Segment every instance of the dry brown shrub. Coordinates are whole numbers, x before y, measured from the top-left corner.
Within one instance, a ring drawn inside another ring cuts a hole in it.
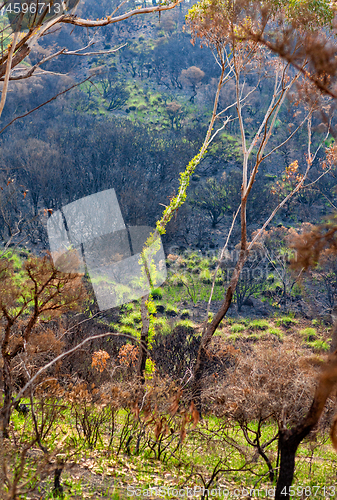
[[[39,383],[35,389],[34,393],[37,398],[61,398],[65,395],[65,390],[55,378],[50,378]]]
[[[244,355],[238,356],[235,368],[229,372],[224,380],[217,380],[217,384],[204,392],[204,400],[208,407],[212,406],[216,414],[220,416],[226,416],[240,422],[247,422],[269,418],[279,423],[295,424],[302,420],[308,411],[313,399],[317,382],[317,378],[324,360],[306,356],[304,351],[291,343],[280,344],[276,349],[272,342],[264,342],[263,350],[260,345],[255,345],[250,355]],[[331,412],[331,408],[326,410]]]
[[[116,409],[121,408],[134,408],[135,402],[144,414],[154,411],[155,408],[162,413],[172,414],[173,402],[177,404],[176,411],[180,409],[181,404],[186,405],[187,398],[182,398],[182,393],[176,383],[168,377],[160,377],[157,372],[152,379],[148,380],[144,387],[136,376],[132,378],[124,378],[120,380],[114,380],[103,384],[99,389],[101,395],[105,395],[109,401]]]
[[[291,265],[295,268],[302,268],[307,269],[310,267],[316,267],[323,252],[328,250],[334,254],[337,254],[337,226],[330,224],[325,224],[314,228],[310,231],[295,235],[290,246],[296,250],[296,258]]]
[[[135,367],[136,365],[139,354],[139,348],[130,344],[125,344],[120,348],[118,356],[119,361],[122,366],[131,367]]]
[[[91,366],[96,369],[99,373],[101,373],[106,369],[108,360],[109,360],[110,356],[105,350],[98,350],[100,351],[95,351],[92,356],[92,364]]]
[[[91,403],[93,399],[93,394],[89,391],[88,386],[86,382],[83,381],[78,383],[72,387],[70,389],[66,394],[66,399],[70,402],[74,404],[78,404]]]

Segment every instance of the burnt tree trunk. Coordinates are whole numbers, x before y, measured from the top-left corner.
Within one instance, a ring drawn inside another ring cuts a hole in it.
[[[63,469],[63,464],[61,463],[54,471],[54,482],[53,495],[57,497],[63,497],[64,490],[63,487],[60,482],[61,476]]]
[[[290,498],[289,492],[289,488],[292,484],[294,473],[296,452],[300,443],[310,431],[310,428],[302,437],[301,434],[290,436],[288,430],[284,431],[280,431],[278,444],[280,456],[280,470],[277,483],[275,495],[275,500],[288,499]]]
[[[286,500],[290,498],[289,492],[289,488],[292,484],[294,473],[296,452],[300,444],[303,440],[317,424],[323,411],[326,401],[330,394],[334,386],[337,382],[337,350],[330,357],[327,363],[323,369],[320,375],[312,404],[305,418],[295,427],[291,429],[281,429],[279,433],[279,440],[278,445],[280,456],[280,469],[276,489],[275,500]]]

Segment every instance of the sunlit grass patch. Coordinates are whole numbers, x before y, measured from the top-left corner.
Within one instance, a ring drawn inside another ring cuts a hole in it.
[[[165,335],[171,332],[171,328],[168,321],[165,317],[158,317],[153,319],[153,324],[156,331],[161,333]]]
[[[230,326],[230,332],[234,334],[234,333],[238,333],[243,332],[246,330],[246,326],[245,326],[241,324],[234,324]]]
[[[255,319],[251,321],[250,321],[248,325],[249,329],[254,330],[267,330],[269,327],[270,326],[268,321],[264,319]]]
[[[315,351],[325,351],[325,352],[329,351],[329,347],[328,343],[323,340],[317,339],[318,340],[311,341],[307,341],[306,344],[308,346]]]
[[[181,318],[184,319],[189,319],[191,316],[191,311],[188,309],[183,309],[181,312]]]
[[[286,328],[289,328],[294,325],[298,324],[298,320],[296,320],[293,318],[289,316],[286,316],[276,319],[276,325],[278,326],[282,326]]]
[[[153,299],[156,300],[161,300],[163,297],[163,293],[162,289],[158,288],[152,290],[151,294]]]
[[[301,336],[302,336],[308,341],[312,341],[316,339],[317,337],[317,332],[315,328],[311,328],[310,327],[303,329],[299,332]]]
[[[280,340],[283,340],[284,336],[284,333],[278,328],[269,328],[267,331],[267,333],[276,337]]]

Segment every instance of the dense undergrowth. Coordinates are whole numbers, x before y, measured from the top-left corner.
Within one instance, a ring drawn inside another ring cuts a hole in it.
[[[277,423],[281,418],[290,425],[307,410],[315,383],[313,377],[323,359],[301,345],[295,335],[287,335],[281,349],[273,340],[253,340],[248,349],[245,340],[234,348],[227,347],[227,356],[232,360],[225,376],[214,373],[206,382],[203,397],[205,411],[202,421],[198,420],[195,410],[172,379],[149,373],[144,387],[139,386],[134,378],[130,359],[121,361],[122,368],[128,370],[130,374],[115,378],[112,360],[104,365],[110,379],[97,388],[83,381],[58,383],[52,380],[41,382],[32,399],[22,399],[20,410],[14,413],[11,426],[11,439],[7,442],[4,457],[9,485],[16,475],[22,498],[50,498],[55,496],[54,474],[56,469],[62,470],[61,480],[64,498],[125,498],[132,488],[144,490],[155,487],[162,487],[174,489],[197,488],[195,498],[201,498],[200,488],[234,490],[238,488],[272,489],[277,472]],[[335,401],[330,400],[319,427],[302,445],[298,454],[294,487],[334,486],[337,466],[336,457],[329,440],[328,428]],[[156,489],[151,493],[150,498],[157,498]],[[322,491],[317,494],[317,498],[325,498]],[[169,492],[164,498],[172,498]]]
[[[99,343],[92,342],[88,348],[39,379],[32,392],[22,397],[12,414],[8,439],[4,441],[1,459],[3,463],[5,499],[15,490],[16,498],[29,499],[62,497],[66,499],[95,498],[121,499],[126,497],[173,498],[177,491],[192,491],[195,498],[222,498],[226,495],[246,496],[242,491],[256,489],[266,498],[272,498],[278,472],[277,436],[280,425],[291,426],[305,415],[311,403],[318,373],[327,355],[331,338],[331,327],[322,319],[306,318],[276,302],[278,292],[273,283],[270,300],[275,309],[266,317],[253,316],[251,307],[244,306],[244,315],[237,314],[237,303],[229,316],[223,320],[211,344],[202,395],[202,419],[200,419],[189,393],[189,382],[200,339],[202,320],[206,312],[205,298],[209,294],[210,278],[199,278],[205,269],[212,269],[215,260],[196,253],[168,257],[169,277],[163,287],[153,290],[152,329],[144,386],[136,376],[138,354],[137,342],[109,337]],[[297,457],[294,486],[297,494],[304,494],[304,488],[315,488],[317,499],[332,494],[337,472],[337,460],[329,438],[329,431],[334,412],[335,394],[328,401],[319,425],[300,446]],[[109,324],[111,331],[139,338],[141,325],[140,304],[136,301],[119,308],[113,321],[107,316],[92,322],[90,334]],[[224,288],[225,282],[221,274],[213,297],[216,303]],[[39,358],[35,355],[25,361],[35,372]],[[63,348],[68,348],[81,337],[69,339],[65,334]],[[23,382],[18,376],[14,381],[18,389]],[[21,258],[16,255],[14,260],[19,267]]]

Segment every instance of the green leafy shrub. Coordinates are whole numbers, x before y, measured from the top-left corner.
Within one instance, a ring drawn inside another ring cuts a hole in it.
[[[277,319],[276,322],[277,326],[282,326],[285,328],[289,328],[293,325],[294,325],[298,323],[298,321],[289,316],[285,316],[287,317],[282,317]]]
[[[307,341],[312,341],[316,340],[317,334],[315,328],[313,328],[307,327],[309,328],[302,329],[300,332],[300,333],[306,340]]]
[[[184,258],[180,257],[179,258],[176,262],[179,268],[186,268],[188,263],[188,260]]]
[[[284,334],[280,329],[276,328],[270,328],[267,333],[271,335],[272,335],[276,336],[279,340],[283,340]]]
[[[212,281],[212,275],[209,269],[203,269],[200,274],[200,278],[203,283],[206,284],[210,284]]]
[[[316,351],[325,351],[325,352],[329,350],[329,345],[324,340],[320,340],[319,339],[309,342],[307,342],[307,346]]]
[[[199,274],[201,271],[199,267],[198,266],[194,266],[196,267],[191,268],[191,273],[197,275],[195,274]]]
[[[181,311],[181,319],[188,319],[191,317],[191,313],[190,310],[186,309],[185,309]]]
[[[210,266],[210,260],[207,258],[202,258],[200,261],[199,265],[201,269],[205,269],[208,270]]]
[[[248,326],[250,330],[267,330],[269,327],[270,326],[268,321],[263,319],[256,319],[251,321],[250,322]]]
[[[188,255],[188,267],[191,268],[192,268],[202,260],[201,256],[197,253],[193,252]]]
[[[131,303],[124,304],[121,308],[121,312],[126,311],[132,311],[134,307],[134,305],[131,301]]]
[[[169,280],[169,284],[170,284],[174,286],[182,287],[183,286],[183,282],[187,279],[185,275],[180,273],[176,273],[170,277]]]
[[[246,327],[244,325],[240,324],[232,324],[230,328],[231,333],[238,333],[242,332],[246,330]]]
[[[145,367],[146,379],[149,380],[154,377],[153,376],[155,371],[155,363],[151,358],[147,358]]]
[[[153,300],[161,300],[163,296],[163,292],[162,289],[158,288],[157,288],[155,289],[151,292],[151,293]]]
[[[223,272],[220,270],[219,270],[216,275],[216,282],[215,280],[216,285],[222,285],[224,284],[224,280],[225,280]]]

